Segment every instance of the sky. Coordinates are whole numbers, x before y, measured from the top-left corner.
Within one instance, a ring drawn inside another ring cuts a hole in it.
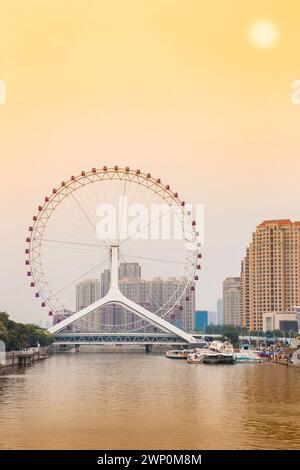
[[[300,5],[298,1],[224,0],[206,2],[198,0],[110,0],[75,0],[62,2],[58,0],[29,0],[25,1],[1,2],[0,33],[0,79],[6,83],[6,104],[0,104],[0,152],[2,180],[0,186],[1,241],[0,307],[18,321],[47,321],[47,315],[34,300],[25,275],[24,252],[27,229],[38,205],[51,190],[70,175],[97,166],[118,164],[142,169],[170,184],[185,201],[205,204],[205,244],[203,250],[203,265],[197,290],[197,307],[216,310],[216,300],[222,296],[222,283],[225,277],[239,275],[241,261],[253,230],[263,219],[286,218],[300,221],[299,188],[299,144],[300,106],[291,102],[292,83],[300,77]]]

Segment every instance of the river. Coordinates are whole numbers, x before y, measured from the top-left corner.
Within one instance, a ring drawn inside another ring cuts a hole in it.
[[[8,369],[0,374],[0,449],[300,449],[300,369],[272,364],[199,365],[168,359],[161,355],[123,352],[111,353],[69,353],[57,354],[26,369]]]

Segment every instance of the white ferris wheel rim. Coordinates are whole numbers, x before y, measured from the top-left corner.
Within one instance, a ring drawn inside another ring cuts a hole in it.
[[[110,167],[104,166],[100,168],[94,168],[89,171],[83,171],[77,176],[73,176],[67,181],[63,181],[59,188],[54,188],[51,195],[45,197],[43,204],[38,206],[38,214],[33,216],[33,223],[29,228],[29,235],[26,239],[27,247],[25,251],[27,256],[25,263],[30,268],[26,275],[31,278],[30,286],[35,289],[35,297],[42,300],[41,307],[49,306],[49,315],[53,315],[58,311],[69,310],[66,306],[57,299],[53,299],[53,292],[44,271],[41,253],[44,232],[53,213],[64,200],[79,189],[91,184],[108,180],[117,180],[142,185],[146,189],[153,192],[171,207],[179,208],[187,223],[190,230],[192,250],[187,250],[185,274],[189,266],[189,276],[185,275],[187,282],[178,296],[178,288],[167,302],[158,309],[155,313],[165,318],[177,305],[182,309],[181,303],[187,291],[198,278],[196,271],[201,267],[198,263],[201,256],[197,248],[199,244],[197,238],[196,225],[186,207],[185,202],[179,199],[178,193],[172,191],[169,185],[164,185],[160,178],[154,179],[150,173],[144,173],[139,170],[132,170],[128,167],[122,168],[118,166]],[[137,320],[134,324],[138,325],[143,320]]]

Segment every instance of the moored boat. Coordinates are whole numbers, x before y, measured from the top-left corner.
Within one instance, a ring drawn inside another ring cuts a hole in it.
[[[208,349],[197,350],[192,353],[188,355],[187,361],[190,363],[218,364],[233,364],[235,361],[234,355],[234,351],[232,345],[227,341],[223,343],[220,341],[213,341],[210,345]]]
[[[192,351],[193,350],[188,350],[181,349],[177,350],[174,350],[166,351],[165,355],[167,358],[176,359],[182,359],[186,360],[188,356]]]
[[[258,354],[257,352],[248,350],[241,350],[241,351],[234,353],[235,360],[238,362],[245,362],[243,363],[249,362],[253,363],[261,362],[261,358]]]

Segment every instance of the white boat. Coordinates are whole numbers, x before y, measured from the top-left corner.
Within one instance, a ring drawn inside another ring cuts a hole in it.
[[[261,357],[259,356],[257,352],[249,350],[241,350],[238,352],[234,353],[235,360],[238,362],[261,362]]]
[[[230,342],[213,341],[209,346],[209,348],[205,349],[199,349],[188,355],[187,361],[190,363],[219,364],[231,364],[235,362],[234,355],[234,351],[233,347]]]
[[[300,366],[300,349],[299,349],[295,351],[292,356],[291,360],[292,364],[299,366]]]

